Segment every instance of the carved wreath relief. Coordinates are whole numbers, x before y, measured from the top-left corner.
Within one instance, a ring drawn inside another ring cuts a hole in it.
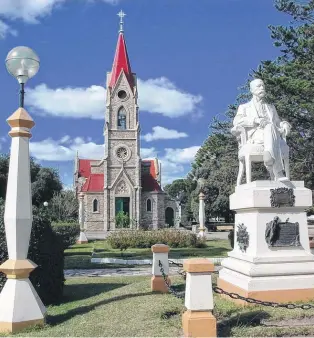
[[[299,222],[291,223],[288,218],[285,222],[281,222],[277,215],[272,221],[266,224],[265,239],[269,247],[282,247],[297,246],[301,246],[300,240],[299,227]]]
[[[277,188],[275,189],[270,189],[271,193],[270,200],[271,207],[293,207],[295,204],[295,197],[292,188]]]
[[[249,235],[247,231],[247,227],[242,223],[242,224],[237,225],[237,231],[236,235],[237,241],[239,247],[242,252],[246,252],[247,249],[249,245]]]
[[[116,189],[116,193],[119,194],[125,194],[129,192],[126,184],[125,181],[121,181],[118,185]]]

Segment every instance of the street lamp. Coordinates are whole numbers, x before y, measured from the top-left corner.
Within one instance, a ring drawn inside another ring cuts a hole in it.
[[[29,140],[31,136],[31,129],[35,124],[32,118],[24,108],[24,84],[39,71],[39,58],[29,47],[16,47],[9,52],[5,61],[8,72],[17,79],[21,86],[20,93],[20,107],[6,120],[11,128],[9,135],[11,136],[10,159],[7,183],[4,218],[6,239],[9,259],[0,265],[0,271],[6,274],[7,280],[0,294],[0,332],[14,332],[35,325],[43,325],[46,310],[28,277],[30,273],[38,266],[27,258],[33,217],[32,212],[31,180],[30,173]]]
[[[44,207],[48,207],[49,203],[46,201],[43,203]]]
[[[40,62],[39,58],[33,50],[28,47],[23,46],[19,46],[12,49],[8,54],[5,61],[6,67],[8,71],[11,75],[17,79],[20,84],[20,107],[24,108],[24,86],[27,81],[31,78],[36,75],[39,69]]]

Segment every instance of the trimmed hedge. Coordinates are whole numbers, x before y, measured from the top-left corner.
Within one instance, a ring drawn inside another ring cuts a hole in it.
[[[195,234],[185,231],[176,230],[168,229],[163,229],[159,230],[150,231],[138,230],[123,230],[111,232],[107,238],[108,243],[110,244],[113,249],[125,250],[128,248],[150,248],[152,245],[160,243],[168,245],[173,248],[194,247],[206,247],[205,240],[198,238]]]
[[[52,223],[52,228],[55,233],[59,236],[63,244],[65,250],[66,249],[76,243],[77,239],[79,235],[80,231],[79,225],[76,223],[57,222],[53,222],[55,223]]]
[[[30,274],[30,279],[39,296],[45,305],[53,304],[58,302],[62,296],[64,283],[64,264],[63,245],[60,238],[54,232],[46,216],[35,208],[33,208],[33,220],[28,257],[28,258],[39,266]],[[7,260],[8,258],[4,225],[4,208],[0,206],[0,264]],[[6,279],[5,275],[1,273],[0,280],[0,289],[1,291]]]

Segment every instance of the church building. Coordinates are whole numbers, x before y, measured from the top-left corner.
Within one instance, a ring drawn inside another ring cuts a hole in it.
[[[79,199],[80,211],[80,222],[83,226],[88,239],[97,238],[102,238],[106,232],[117,228],[117,214],[121,215],[121,211],[130,218],[130,227],[135,228],[145,227],[154,229],[178,225],[180,208],[177,202],[169,197],[161,188],[161,166],[157,158],[153,159],[142,160],[140,154],[140,131],[137,80],[136,75],[132,72],[123,30],[123,19],[124,13],[120,11],[120,29],[112,68],[111,72],[107,72],[106,91],[104,134],[104,157],[100,159],[80,159],[78,153],[75,161],[74,184],[75,190]]]

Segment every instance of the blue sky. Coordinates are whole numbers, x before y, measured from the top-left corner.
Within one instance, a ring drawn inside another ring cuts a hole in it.
[[[26,106],[36,123],[30,145],[31,153],[42,165],[57,168],[65,185],[72,184],[73,162],[76,151],[84,158],[101,158],[103,153],[103,132],[105,104],[105,84],[106,72],[111,70],[118,35],[119,19],[116,14],[122,9],[127,14],[125,18],[125,34],[132,70],[137,74],[139,95],[142,158],[159,157],[162,163],[163,183],[171,182],[175,178],[184,177],[196,152],[208,135],[210,120],[217,115],[223,115],[228,105],[234,102],[240,86],[245,83],[249,73],[263,60],[276,58],[279,51],[273,46],[267,25],[288,24],[289,17],[275,10],[272,0],[160,0],[156,1],[140,0],[0,0],[0,60],[4,60],[0,68],[0,87],[1,103],[0,144],[2,152],[9,152],[10,140],[6,135],[10,128],[4,120],[18,107],[18,83],[6,71],[4,61],[9,50],[18,45],[26,45],[35,50],[41,61],[40,72],[26,84]]]

